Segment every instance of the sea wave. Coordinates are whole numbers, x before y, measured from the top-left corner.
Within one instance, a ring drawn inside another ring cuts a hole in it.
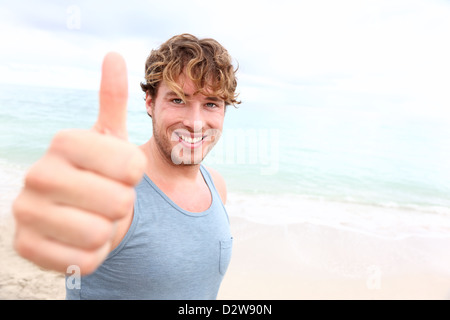
[[[301,223],[307,223],[354,231],[369,234],[374,236],[401,239],[412,236],[433,237],[437,238],[450,237],[450,208],[440,207],[420,207],[415,205],[407,206],[390,203],[373,205],[347,201],[338,201],[295,194],[272,195],[268,194],[260,194],[254,195],[235,193],[230,193],[227,202],[227,208],[229,215],[244,218],[258,223],[267,224],[285,225]]]

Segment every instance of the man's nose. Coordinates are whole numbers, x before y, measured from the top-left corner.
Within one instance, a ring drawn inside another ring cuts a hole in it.
[[[189,107],[191,108],[186,108],[186,113],[184,116],[183,125],[188,128],[191,132],[200,132],[202,131],[203,123],[203,119],[201,107],[199,104],[194,104]]]

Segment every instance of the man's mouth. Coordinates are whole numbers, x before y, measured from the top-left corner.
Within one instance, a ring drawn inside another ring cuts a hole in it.
[[[193,137],[185,135],[179,135],[179,138],[183,141],[190,144],[195,144],[203,140],[204,137],[202,136]]]
[[[178,142],[182,143],[184,145],[189,148],[196,148],[202,145],[204,140],[206,136],[205,136],[201,134],[192,134],[188,132],[176,132],[176,134],[178,138]]]

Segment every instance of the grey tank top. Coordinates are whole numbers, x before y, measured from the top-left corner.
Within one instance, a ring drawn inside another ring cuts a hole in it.
[[[231,258],[232,240],[227,213],[208,171],[201,165],[200,170],[211,192],[212,200],[210,207],[202,213],[191,213],[181,208],[170,199],[145,175],[135,189],[137,194],[134,211],[134,215],[130,228],[122,241],[109,255],[102,265],[92,274],[81,278],[78,286],[70,285],[66,282],[66,299],[138,299],[207,300],[216,299],[220,285]]]

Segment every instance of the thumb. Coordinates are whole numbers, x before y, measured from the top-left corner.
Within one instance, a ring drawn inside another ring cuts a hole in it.
[[[99,97],[99,113],[97,121],[93,129],[101,133],[110,134],[126,140],[128,138],[126,124],[128,92],[128,82],[126,65],[125,61],[121,55],[114,52],[110,52],[104,57],[102,68],[102,73]]]

